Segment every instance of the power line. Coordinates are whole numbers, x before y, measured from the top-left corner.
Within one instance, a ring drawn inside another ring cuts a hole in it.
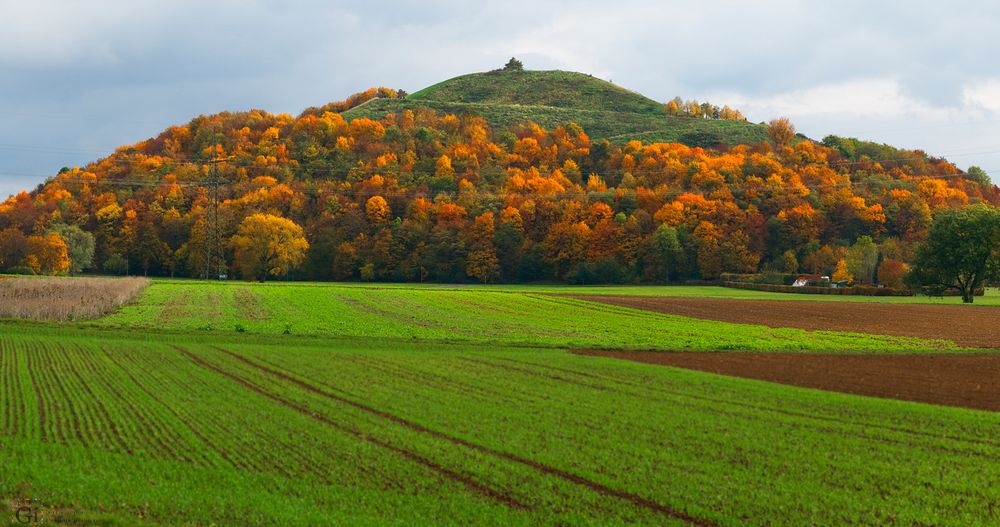
[[[211,191],[213,207],[217,207],[218,191],[221,186],[231,188],[240,184],[235,182],[225,182],[223,178],[214,175],[207,179],[197,181],[175,182],[131,180],[102,180],[96,184],[141,187],[161,187],[176,186],[184,188],[206,188]],[[386,189],[365,191],[337,189],[327,189],[310,186],[296,188],[289,186],[293,192],[309,195],[332,194],[346,196],[371,195],[413,197],[428,195],[462,195],[460,190],[397,190]],[[848,188],[865,185],[852,181],[818,184],[799,184],[792,187],[786,181],[781,187],[796,189],[803,188],[810,191],[828,188]],[[724,190],[734,194],[743,194],[754,191],[768,192],[770,189],[765,179],[759,188],[748,188],[745,184],[735,187],[730,185]],[[523,196],[550,197],[574,193],[571,189],[557,192],[546,193],[538,192],[512,191],[508,193]],[[945,174],[936,176],[916,176],[922,180],[932,180],[958,178],[966,178],[966,174]],[[475,194],[481,197],[503,197],[508,194],[501,194],[476,189]],[[686,190],[672,190],[665,193],[675,195],[686,193],[699,193],[699,191],[688,189]],[[68,181],[64,178],[59,181],[82,184],[84,180]],[[633,174],[639,176],[657,173],[650,172],[645,174],[641,173]],[[407,173],[410,174],[428,176],[431,174]],[[585,194],[595,192],[581,189]],[[217,162],[228,162],[228,158]],[[917,179],[896,181],[917,181]]]
[[[208,180],[204,181],[212,187],[211,198],[211,215],[210,219],[211,227],[211,231],[206,233],[206,250],[204,266],[204,278],[209,280],[211,273],[211,269],[213,261],[217,263],[216,276],[221,276],[221,255],[217,255],[216,252],[221,252],[221,237],[219,225],[219,188],[221,181],[218,175],[218,165],[232,159],[230,158],[217,158],[209,161],[211,168],[211,174]]]

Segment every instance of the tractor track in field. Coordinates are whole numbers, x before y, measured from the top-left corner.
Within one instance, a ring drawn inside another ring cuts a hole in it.
[[[484,496],[518,509],[528,509],[528,506],[518,501],[514,497],[486,486],[418,454],[367,435],[278,396],[247,380],[212,364],[193,353],[179,346],[171,345],[172,348],[189,358],[196,364],[231,380],[250,390],[279,404],[356,438],[394,452],[447,478],[460,483]],[[265,371],[270,371],[225,350],[213,348],[242,360]]]
[[[998,442],[916,430],[889,425],[800,412],[756,404],[739,403],[709,396],[681,392],[654,386],[625,382],[612,377],[591,374],[553,366],[536,364],[504,358],[499,358],[504,361],[518,363],[616,383],[653,392],[662,396],[690,399],[755,411],[763,411],[813,421],[838,424],[851,427],[855,426],[895,433],[939,440],[943,439],[989,447],[1000,447]],[[835,429],[812,423],[809,428],[820,431],[829,432],[890,444],[922,448],[942,452],[992,458],[991,454],[906,441],[875,436],[851,430]],[[671,404],[679,404],[697,411],[706,412],[742,419],[754,419],[751,416],[713,406],[700,406],[695,404],[672,401]],[[562,377],[525,369],[512,369],[502,365],[484,361],[468,361],[511,371],[519,371],[527,374],[583,386],[590,386]],[[617,388],[606,387],[605,390],[654,402],[661,399]],[[576,350],[575,354],[617,357],[614,351],[588,351]]]
[[[132,372],[115,358],[116,354],[103,349],[102,351],[109,361],[132,382],[135,386],[186,427],[195,438],[199,440],[206,449],[217,453],[220,458],[234,467],[239,468],[239,464],[233,460],[224,452],[214,448],[211,441],[186,417],[180,413],[172,406],[168,404],[153,390],[147,387],[146,383],[140,382]],[[203,455],[200,461],[192,458],[189,462],[210,466],[214,465],[208,457]],[[191,451],[197,452],[199,450],[192,447]]]
[[[570,298],[673,315],[735,323],[763,325],[775,328],[796,328],[814,331],[839,331],[951,341],[960,346],[982,348],[1000,348],[1000,308],[989,306],[902,304],[798,300],[771,300],[593,295],[554,295]]]
[[[344,404],[383,418],[412,430],[474,450],[514,462],[534,469],[544,474],[558,477],[562,479],[588,488],[602,495],[618,498],[665,516],[681,520],[700,527],[714,527],[714,523],[661,504],[652,500],[626,491],[615,489],[573,473],[533,460],[471,442],[427,427],[404,418],[352,400],[319,388],[291,375],[260,364],[228,350],[214,346],[211,348],[225,354],[249,366],[294,384],[307,391]],[[253,390],[278,401],[282,400],[243,380],[206,363],[189,352],[177,348],[191,358],[220,373],[237,381]],[[527,508],[509,496],[503,495],[519,508]],[[295,408],[293,403],[284,400],[284,404]],[[309,415],[319,418],[307,410],[299,409]],[[373,439],[366,436],[360,436],[369,440]],[[491,492],[496,493],[493,489],[487,489]]]

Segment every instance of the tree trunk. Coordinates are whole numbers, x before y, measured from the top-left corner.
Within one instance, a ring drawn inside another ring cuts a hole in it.
[[[962,295],[963,303],[973,303],[974,297],[973,299],[974,291],[971,286],[969,287],[962,287]]]

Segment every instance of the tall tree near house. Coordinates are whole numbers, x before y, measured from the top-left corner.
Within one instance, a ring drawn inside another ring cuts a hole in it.
[[[840,259],[836,264],[832,277],[832,282],[839,282],[846,281],[848,282],[853,281],[854,278],[848,270],[848,267],[845,259]]]
[[[980,204],[959,209],[947,209],[939,212],[930,229],[926,242],[918,248],[913,268],[903,281],[909,286],[934,295],[951,287],[960,290],[964,303],[973,303],[974,294],[987,280],[1000,279],[1000,208]]]
[[[855,244],[848,250],[846,258],[847,269],[854,278],[860,282],[866,284],[872,284],[874,280],[878,262],[878,248],[870,236],[861,236]]]
[[[230,239],[235,253],[235,260],[244,279],[256,279],[262,282],[269,276],[281,276],[298,267],[305,258],[309,245],[304,235],[302,228],[290,220],[274,215],[258,213],[246,217],[241,223],[236,234]]]
[[[903,279],[910,268],[904,262],[890,258],[885,258],[880,264],[878,270],[878,282],[890,288],[898,289],[904,286]]]
[[[799,268],[799,263],[794,251],[788,250],[783,253],[781,257],[781,268],[784,273],[791,274],[797,273]]]

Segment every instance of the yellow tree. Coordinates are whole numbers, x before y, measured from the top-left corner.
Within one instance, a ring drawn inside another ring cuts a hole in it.
[[[785,146],[790,146],[795,136],[796,130],[794,126],[787,117],[782,117],[768,122],[768,133],[775,145],[780,147]]]
[[[386,200],[383,197],[375,195],[367,200],[365,206],[366,213],[371,224],[374,225],[382,225],[389,221],[391,214],[391,210]]]
[[[837,262],[835,270],[832,277],[832,281],[836,282],[847,281],[853,281],[854,277],[849,273],[847,263],[845,259],[841,259]]]
[[[304,259],[309,246],[301,227],[290,220],[274,215],[257,213],[246,217],[241,223],[236,234],[231,240],[237,266],[245,279],[255,278],[260,281],[264,281],[268,275],[278,276],[283,275],[298,267]]]
[[[31,236],[27,238],[28,248],[25,263],[37,274],[46,274],[57,275],[66,272],[70,266],[67,244],[59,234],[53,232],[45,236]]]
[[[448,155],[441,155],[435,163],[435,177],[453,177],[455,174],[451,159]]]

